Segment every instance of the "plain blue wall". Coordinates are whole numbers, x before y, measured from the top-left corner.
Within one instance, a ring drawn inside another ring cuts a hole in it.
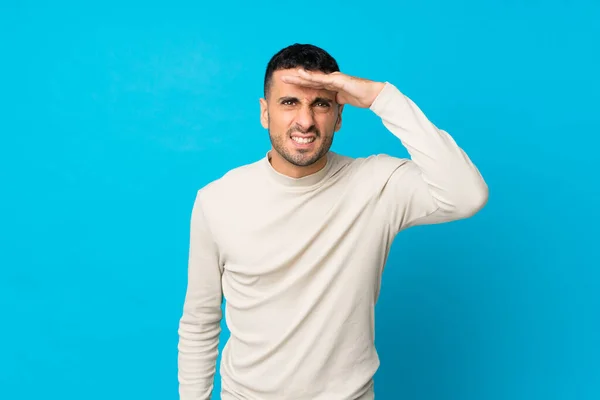
[[[392,82],[413,99],[438,126],[450,132],[477,164],[491,188],[488,206],[471,220],[405,231],[397,238],[385,274],[377,317],[377,343],[382,365],[376,377],[377,399],[455,400],[600,399],[600,289],[598,161],[600,126],[599,4],[589,1],[506,1],[270,2],[244,10],[245,2],[123,3],[112,0],[101,5],[12,2],[0,5],[0,266],[0,399],[177,399],[177,326],[185,290],[189,216],[196,190],[230,169],[263,156],[270,143],[259,122],[259,100],[265,64],[274,52],[293,42],[315,43],[332,52],[345,73]],[[406,151],[368,110],[347,109],[343,128],[334,145],[335,150],[355,157],[382,152],[405,157]]]

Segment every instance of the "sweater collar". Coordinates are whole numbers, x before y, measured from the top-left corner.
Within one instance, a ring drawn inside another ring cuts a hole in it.
[[[267,152],[263,160],[263,164],[266,168],[268,175],[278,183],[284,186],[292,188],[304,189],[312,187],[322,182],[332,167],[334,154],[330,151],[327,154],[327,161],[325,166],[318,171],[312,174],[299,178],[294,178],[283,174],[275,170],[271,164],[269,158],[270,152]]]

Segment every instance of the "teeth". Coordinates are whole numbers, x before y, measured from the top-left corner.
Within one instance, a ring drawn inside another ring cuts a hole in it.
[[[305,144],[307,144],[312,142],[316,139],[314,137],[308,138],[292,137],[292,139],[298,143]]]

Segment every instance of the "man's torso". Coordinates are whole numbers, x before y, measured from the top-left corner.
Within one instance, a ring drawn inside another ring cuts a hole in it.
[[[368,160],[354,160],[336,155],[326,180],[319,185],[279,187],[262,174],[251,169],[263,167],[258,163],[236,172],[204,193],[210,227],[218,247],[224,269],[222,283],[226,304],[226,320],[231,336],[223,351],[221,365],[223,396],[239,399],[361,399],[372,395],[372,377],[379,365],[374,343],[374,307],[379,291],[380,277],[393,236],[377,206],[377,186],[385,184],[369,176]]]

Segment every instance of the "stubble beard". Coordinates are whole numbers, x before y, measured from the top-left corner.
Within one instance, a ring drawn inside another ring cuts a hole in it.
[[[269,126],[268,130],[271,143],[275,151],[290,164],[300,167],[310,166],[319,160],[329,152],[333,141],[334,133],[321,140],[323,137],[318,130],[314,131],[316,137],[315,141],[320,141],[320,143],[318,148],[314,150],[291,150],[287,142],[293,130],[288,131],[285,135],[273,135]]]

